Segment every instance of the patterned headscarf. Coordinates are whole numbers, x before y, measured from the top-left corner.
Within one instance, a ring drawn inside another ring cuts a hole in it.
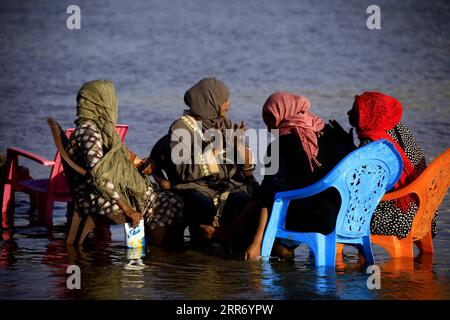
[[[322,133],[324,127],[324,123],[321,118],[309,111],[311,104],[309,100],[303,96],[299,96],[286,92],[278,92],[273,94],[268,98],[263,107],[263,117],[271,116],[275,121],[276,128],[279,129],[280,136],[293,133],[296,134],[301,143],[309,161],[311,171],[314,171],[313,163],[317,166],[321,165],[316,158],[319,150],[318,143],[318,138]]]

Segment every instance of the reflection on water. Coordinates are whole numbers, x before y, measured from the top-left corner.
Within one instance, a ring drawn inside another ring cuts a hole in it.
[[[56,151],[44,118],[52,116],[65,127],[73,126],[75,114],[75,94],[84,81],[107,77],[115,82],[120,103],[120,121],[131,126],[125,142],[141,156],[147,155],[151,147],[183,109],[183,94],[188,87],[204,76],[215,75],[228,83],[231,93],[231,118],[244,120],[249,128],[262,128],[261,107],[267,97],[276,90],[289,90],[309,97],[314,111],[325,119],[335,118],[348,128],[346,114],[356,94],[368,89],[384,91],[400,99],[404,106],[404,120],[416,135],[429,161],[449,147],[450,135],[450,57],[450,3],[446,1],[427,2],[416,0],[406,2],[376,1],[382,11],[382,30],[370,31],[365,28],[367,2],[340,0],[336,1],[290,0],[279,2],[267,0],[189,1],[170,0],[153,3],[143,0],[136,0],[126,4],[122,1],[77,1],[82,13],[82,30],[73,32],[65,28],[66,5],[55,1],[0,1],[0,131],[0,152],[11,146],[23,147],[51,159]],[[3,231],[0,243],[0,298],[41,299],[413,299],[450,299],[450,198],[445,199],[441,207],[434,257],[418,257],[414,260],[390,259],[382,248],[375,247],[375,258],[382,271],[381,290],[367,290],[368,275],[358,261],[357,253],[350,247],[339,262],[335,273],[317,271],[310,265],[307,250],[299,247],[295,261],[248,262],[193,251],[167,252],[154,248],[141,252],[131,252],[124,247],[123,229],[113,226],[110,234],[86,248],[65,248],[65,204],[55,204],[53,230],[36,226],[28,211],[28,198],[17,194],[15,219],[17,229],[14,235]],[[80,265],[82,290],[68,290],[66,286],[68,265]],[[49,171],[24,160],[33,177],[48,177]]]
[[[261,261],[249,262],[188,250],[177,252],[168,252],[154,247],[138,250],[125,248],[122,226],[112,226],[111,239],[106,241],[93,241],[84,248],[65,247],[65,226],[55,226],[50,234],[40,227],[18,227],[12,239],[0,242],[0,297],[6,299],[14,298],[25,299],[37,298],[50,299],[448,299],[450,295],[450,286],[447,260],[438,264],[436,260],[448,259],[448,251],[436,242],[436,257],[429,255],[418,256],[414,259],[390,259],[380,247],[375,247],[376,260],[381,270],[381,290],[368,290],[367,285],[369,274],[358,258],[356,249],[346,247],[344,256],[338,260],[336,272],[315,269],[308,256],[308,251],[304,246],[298,247],[295,261]],[[66,283],[68,275],[66,271],[69,265],[78,265],[81,270],[81,290],[67,290]],[[18,226],[25,221],[28,212],[16,212],[16,219]]]

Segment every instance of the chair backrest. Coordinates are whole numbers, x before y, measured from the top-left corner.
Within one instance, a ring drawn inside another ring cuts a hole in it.
[[[75,171],[83,175],[87,174],[86,173],[86,169],[82,168],[72,161],[66,150],[68,145],[68,141],[67,130],[65,134],[59,125],[53,118],[48,118],[47,121],[52,133],[55,145],[57,149],[57,153],[60,160],[60,165],[63,170],[60,177],[65,179],[65,184],[70,192],[71,196],[74,197],[74,192],[73,188],[75,181],[70,180],[73,175],[65,175],[70,171]]]
[[[61,156],[59,151],[57,151],[54,162],[55,163],[50,174],[49,192],[56,193],[69,193],[70,191],[65,177],[64,172],[63,164],[61,160]],[[122,142],[124,141],[126,134],[128,130],[128,125],[118,124],[116,127],[116,131],[120,138]],[[65,140],[71,136],[75,129],[74,128],[70,128],[65,131]],[[60,126],[52,119],[56,124],[60,129]],[[61,137],[61,141],[63,142],[63,137]]]
[[[334,187],[339,191],[341,198],[341,205],[336,224],[336,233],[338,237],[343,237],[348,239],[361,237],[370,235],[370,221],[374,211],[379,202],[386,191],[392,188],[401,175],[403,166],[401,157],[391,143],[385,140],[380,140],[370,143],[363,147],[357,149],[345,157],[321,182]]]
[[[52,169],[50,174],[50,178],[49,191],[53,193],[69,193],[69,188],[67,184],[66,179],[64,175],[64,170],[60,154],[57,150],[54,161],[55,163]],[[70,137],[75,128],[68,128],[65,132],[66,139]]]
[[[126,136],[128,129],[128,125],[122,124],[116,124],[115,129],[116,132],[119,136],[123,143]]]
[[[430,231],[431,227],[431,222],[437,210],[446,194],[450,184],[450,147],[448,149],[432,161],[417,179],[406,187],[404,189],[416,194],[419,198],[419,207],[413,222],[412,233],[413,239],[420,239]]]
[[[68,146],[68,140],[67,136],[63,131],[58,123],[52,118],[48,118],[47,121],[52,133],[56,148],[60,155],[64,169],[70,168],[70,169],[75,171],[82,175],[86,175],[87,171],[72,160],[66,150]]]

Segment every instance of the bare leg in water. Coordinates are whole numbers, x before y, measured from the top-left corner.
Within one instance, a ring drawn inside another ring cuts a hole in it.
[[[261,254],[261,245],[268,217],[268,209],[266,208],[261,208],[257,230],[250,245],[247,249],[245,253],[245,260],[254,260],[258,258]]]
[[[269,215],[268,208],[262,207],[260,211],[258,226],[252,241],[248,247],[245,252],[245,260],[255,260],[260,257],[261,253],[261,246],[263,238]],[[294,256],[294,249],[290,249],[282,245],[276,240],[273,247],[272,251],[272,255],[285,259],[292,259]]]
[[[150,244],[155,246],[162,247],[165,241],[167,228],[165,227],[159,227],[150,230]]]
[[[173,226],[169,227],[161,227],[155,228],[149,231],[150,239],[150,244],[154,246],[167,248],[174,249],[183,247],[184,235],[183,233],[185,229],[181,226]]]
[[[235,221],[230,224],[218,227],[214,227],[210,225],[198,225],[202,233],[207,239],[218,242],[224,244],[233,244],[238,240],[243,238],[247,234],[252,231],[247,229],[249,222],[256,221],[258,212],[258,208],[255,201],[251,200],[247,205],[242,212]]]
[[[216,228],[209,225],[200,225],[203,235],[212,241],[216,241],[225,244],[231,244],[234,240],[242,237],[245,233],[250,231],[245,229],[245,226],[250,219],[258,221],[256,231],[250,244],[246,249],[244,256],[245,260],[256,260],[261,254],[261,246],[268,219],[268,208],[258,208],[256,202],[252,201],[244,210],[242,214],[237,219],[233,224]],[[272,255],[285,259],[292,259],[294,256],[294,249],[287,248],[276,241],[274,244],[272,251]],[[259,212],[259,218],[257,215]]]

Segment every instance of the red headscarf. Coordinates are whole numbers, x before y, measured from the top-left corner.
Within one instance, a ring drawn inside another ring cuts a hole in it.
[[[400,178],[393,188],[395,190],[409,184],[417,177],[417,173],[411,162],[406,155],[403,149],[387,132],[395,127],[400,122],[402,115],[402,105],[397,99],[377,92],[364,92],[363,94],[355,97],[355,101],[353,107],[353,112],[355,113],[357,124],[356,130],[360,138],[367,138],[373,140],[385,139],[391,142],[402,157],[403,163],[403,170]],[[410,197],[405,197],[396,202],[404,213],[408,205],[412,200]]]
[[[279,129],[280,136],[286,135],[291,133],[295,133],[299,139],[308,158],[310,165],[311,171],[313,171],[313,161],[317,166],[321,165],[316,158],[318,153],[318,138],[321,134],[321,131],[324,127],[324,122],[316,115],[308,111],[311,105],[310,101],[304,97],[285,92],[278,92],[273,94],[268,98],[263,107],[263,117],[272,116],[275,121],[276,128]]]

